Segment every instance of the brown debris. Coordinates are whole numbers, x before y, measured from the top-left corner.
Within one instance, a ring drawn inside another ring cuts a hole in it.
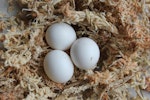
[[[150,77],[147,77],[146,80],[146,86],[147,84],[146,90],[149,91],[150,91]]]

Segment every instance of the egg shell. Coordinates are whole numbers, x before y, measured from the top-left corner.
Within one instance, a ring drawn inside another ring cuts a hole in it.
[[[54,50],[50,52],[46,55],[46,56],[44,60],[44,68],[45,72],[50,79],[55,82],[60,83],[65,83],[70,80],[73,75],[74,71],[74,67],[72,62],[70,58],[67,53],[64,52],[60,50]]]
[[[71,57],[71,58],[73,62],[78,68],[86,70],[90,69],[94,69],[95,68],[98,61],[100,57],[100,51],[98,46],[95,41],[91,40],[93,39],[82,37],[84,38],[81,38],[75,41],[71,47],[70,53]]]
[[[74,29],[69,24],[63,23],[56,23],[52,25],[47,29],[46,34],[46,40],[50,47],[54,49],[61,50],[66,50],[70,48],[72,44],[76,39],[76,34]]]

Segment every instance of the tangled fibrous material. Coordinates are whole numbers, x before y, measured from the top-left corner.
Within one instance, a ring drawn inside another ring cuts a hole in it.
[[[149,0],[16,0],[22,10],[17,15],[4,20],[0,20],[0,42],[4,44],[4,49],[0,49],[0,99],[3,100],[9,99],[10,100],[52,100],[102,100],[129,100],[130,97],[128,92],[128,88],[133,88],[137,91],[138,95],[135,99],[145,99],[140,93],[140,89],[150,91],[150,57],[147,55],[150,55],[150,2]],[[98,43],[98,45],[101,51],[101,57],[97,66],[94,70],[83,71],[75,68],[74,76],[72,78],[67,84],[61,84],[55,83],[49,79],[44,72],[43,67],[43,60],[45,56],[51,49],[45,41],[45,32],[48,26],[56,22],[64,22],[73,26],[76,32],[78,37],[87,37],[91,38]],[[8,33],[1,33],[6,29]]]

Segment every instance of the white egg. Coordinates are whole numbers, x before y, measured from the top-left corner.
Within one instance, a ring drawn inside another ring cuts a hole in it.
[[[60,83],[65,83],[71,79],[73,75],[74,71],[74,67],[72,62],[70,58],[67,53],[63,52],[65,51],[58,50],[54,50],[50,52],[46,55],[46,56],[44,60],[44,68],[45,72],[49,78],[55,82]]]
[[[86,70],[90,69],[94,69],[95,68],[100,56],[100,51],[98,46],[92,39],[88,38],[84,38],[86,37],[82,38],[81,38],[75,41],[71,47],[71,48],[70,52],[71,56],[73,62],[78,68]]]
[[[70,48],[72,44],[76,39],[76,34],[74,29],[69,25],[65,23],[56,23],[52,25],[47,29],[46,34],[46,40],[50,47],[54,49],[61,50],[66,50]]]

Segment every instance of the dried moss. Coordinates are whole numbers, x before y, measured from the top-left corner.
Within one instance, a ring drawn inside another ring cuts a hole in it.
[[[142,0],[84,0],[86,1],[78,0],[17,0],[23,12],[21,12],[16,16],[6,20],[0,20],[0,31],[4,32],[5,28],[9,30],[7,34],[1,33],[0,36],[0,41],[3,42],[5,49],[1,50],[0,51],[2,61],[0,67],[0,99],[4,100],[8,99],[15,100],[19,99],[30,100],[41,100],[54,99],[58,100],[67,99],[94,100],[98,99],[103,100],[127,100],[129,96],[127,89],[131,87],[136,89],[139,96],[136,98],[143,98],[139,91],[142,89],[149,91],[150,85],[149,76],[148,72],[150,64],[149,62],[150,58],[148,58],[150,46],[150,23],[149,21],[150,17],[149,13],[150,11],[150,7],[149,0],[144,1]],[[95,70],[83,71],[75,68],[75,73],[73,77],[69,82],[65,84],[61,84],[55,83],[48,79],[44,72],[43,67],[43,59],[47,52],[51,51],[45,40],[45,32],[48,26],[56,22],[65,22],[72,25],[74,27],[78,37],[86,36],[91,38],[97,42],[102,54],[96,69]],[[85,92],[89,91],[90,95]]]

